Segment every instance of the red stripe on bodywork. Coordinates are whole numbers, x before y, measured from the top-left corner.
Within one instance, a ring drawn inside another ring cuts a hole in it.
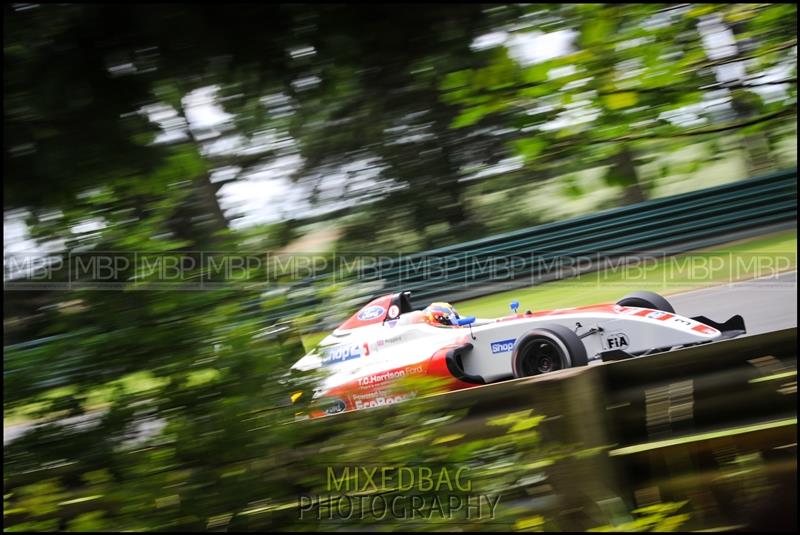
[[[550,316],[589,312],[620,314],[625,312],[625,307],[613,304],[601,304],[599,305],[593,305],[561,309],[548,310],[544,310],[528,313],[524,313],[515,314],[495,319],[494,322],[502,322],[528,318],[536,318]]]
[[[356,410],[356,399],[367,400],[381,396],[390,397],[398,395],[416,394],[407,392],[400,392],[391,390],[401,378],[416,376],[433,376],[449,380],[440,384],[442,391],[450,391],[476,387],[481,385],[464,382],[454,377],[447,368],[446,355],[448,351],[459,346],[459,344],[446,346],[438,350],[428,359],[417,363],[361,375],[355,377],[350,381],[334,387],[323,393],[321,398],[338,399],[345,403],[345,411]],[[311,411],[310,416],[314,418],[328,415],[323,411]],[[467,334],[465,340],[470,339]]]
[[[704,333],[705,334],[715,334],[720,331],[716,329],[703,324],[699,324],[693,327],[692,326],[692,330]]]

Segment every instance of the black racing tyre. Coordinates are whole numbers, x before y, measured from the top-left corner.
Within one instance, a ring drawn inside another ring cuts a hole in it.
[[[647,291],[639,291],[628,294],[615,304],[623,306],[628,306],[654,309],[674,314],[675,310],[666,298],[656,293]]]
[[[571,330],[563,326],[555,324],[533,329],[517,339],[512,350],[512,370],[515,378],[537,375],[571,367],[584,366],[588,364],[587,352],[580,338]]]

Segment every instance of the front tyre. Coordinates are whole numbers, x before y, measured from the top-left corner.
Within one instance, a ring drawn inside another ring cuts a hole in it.
[[[656,293],[647,291],[640,291],[630,293],[617,302],[616,305],[628,306],[658,310],[674,314],[675,310],[666,298]]]
[[[560,325],[549,325],[544,327],[533,329],[522,336],[517,340],[512,350],[512,370],[515,378],[532,376],[577,366],[584,366],[588,364],[586,349],[579,337],[572,330]]]

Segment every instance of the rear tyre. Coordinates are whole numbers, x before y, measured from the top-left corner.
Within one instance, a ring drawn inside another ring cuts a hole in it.
[[[675,310],[666,298],[656,293],[647,291],[638,291],[627,295],[617,302],[618,305],[654,309],[674,314]]]
[[[533,329],[522,336],[517,340],[512,350],[512,370],[515,378],[534,376],[562,369],[578,366],[585,366],[588,362],[586,349],[579,337],[572,330],[560,325],[549,325],[545,327]]]

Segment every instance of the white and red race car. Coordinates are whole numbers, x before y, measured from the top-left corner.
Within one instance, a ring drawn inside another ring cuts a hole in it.
[[[409,291],[374,298],[291,367],[296,370],[322,369],[325,373],[313,396],[317,408],[310,413],[311,417],[391,404],[413,396],[415,392],[399,392],[391,388],[401,378],[412,376],[432,376],[444,378],[447,390],[457,390],[510,379],[531,376],[586,364],[645,355],[738,336],[746,332],[743,318],[737,314],[721,325],[703,316],[689,318],[678,315],[666,299],[652,292],[634,292],[615,303],[533,312],[518,313],[518,302],[510,303],[514,314],[496,319],[456,318],[449,327],[430,321],[422,311],[413,311]]]

